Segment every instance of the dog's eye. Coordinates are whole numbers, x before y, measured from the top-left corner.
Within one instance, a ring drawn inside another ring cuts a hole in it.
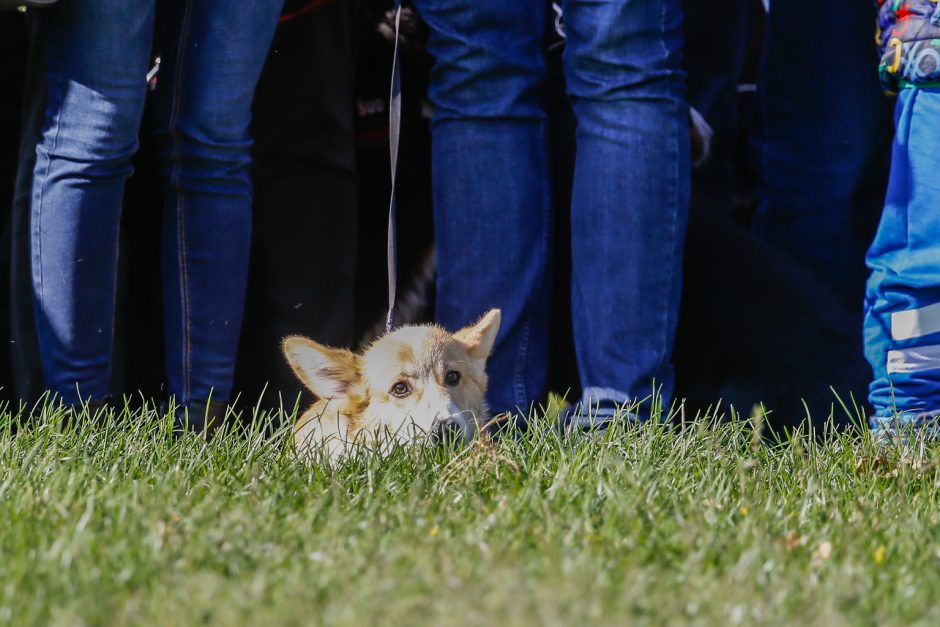
[[[390,393],[395,396],[401,398],[408,396],[410,394],[411,390],[410,386],[405,382],[403,381],[398,381],[391,387]]]
[[[451,370],[446,373],[445,378],[445,383],[450,386],[456,386],[460,382],[461,378],[461,374],[457,371]]]

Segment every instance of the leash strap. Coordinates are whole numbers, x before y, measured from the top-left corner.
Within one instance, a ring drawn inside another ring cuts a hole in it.
[[[397,283],[397,248],[396,225],[396,183],[401,121],[401,86],[399,48],[401,8],[401,0],[395,0],[394,4],[395,16],[395,34],[389,110],[389,138],[391,181],[388,220],[387,252],[388,308],[386,323],[386,332],[390,332],[393,328],[396,299]]]

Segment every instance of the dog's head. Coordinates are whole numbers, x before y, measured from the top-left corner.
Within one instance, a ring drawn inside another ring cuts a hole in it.
[[[321,438],[328,432],[343,439],[370,438],[370,434],[387,434],[399,441],[409,440],[420,434],[451,438],[466,442],[475,436],[486,419],[485,395],[487,387],[486,362],[494,343],[500,323],[500,311],[494,308],[475,323],[452,334],[435,325],[407,326],[379,338],[360,355],[344,350],[327,347],[306,338],[295,336],[284,339],[283,350],[288,362],[301,381],[319,400],[299,419],[294,438],[299,439],[304,425],[318,421]],[[307,428],[304,435],[309,439],[314,432]]]

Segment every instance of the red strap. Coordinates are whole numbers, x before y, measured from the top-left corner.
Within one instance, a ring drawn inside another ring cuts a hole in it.
[[[280,17],[279,22],[281,24],[289,21],[302,15],[320,8],[332,2],[334,0],[310,0],[309,2],[300,8],[290,13],[285,14]]]

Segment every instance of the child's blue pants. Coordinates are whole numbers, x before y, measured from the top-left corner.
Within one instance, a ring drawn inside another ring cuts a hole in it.
[[[893,145],[891,171],[884,209],[878,230],[867,256],[867,264],[872,271],[866,293],[864,335],[866,355],[874,370],[869,398],[876,412],[870,421],[873,429],[888,430],[924,424],[940,412],[940,89],[906,88],[899,94],[896,109],[896,137]]]

